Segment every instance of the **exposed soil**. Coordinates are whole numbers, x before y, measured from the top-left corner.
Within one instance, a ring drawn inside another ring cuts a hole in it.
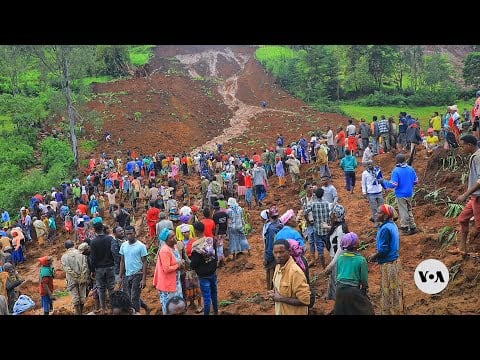
[[[128,149],[135,149],[141,153],[150,153],[160,150],[169,153],[213,148],[216,142],[224,143],[226,150],[251,154],[274,146],[277,134],[281,133],[288,144],[311,130],[324,129],[327,124],[347,124],[348,118],[337,114],[319,113],[278,87],[253,56],[254,48],[245,46],[158,46],[148,69],[149,76],[94,86],[98,97],[87,106],[101,113],[105,119],[104,130],[96,134],[90,125],[86,127],[86,137],[101,139],[104,131],[110,131],[114,140],[110,143],[100,142],[94,152],[82,156],[98,156],[104,151],[113,156],[116,151],[125,154]],[[462,260],[460,256],[450,255],[446,250],[455,244],[442,246],[438,238],[440,230],[446,225],[456,227],[456,219],[445,218],[446,206],[441,200],[435,205],[424,196],[436,189],[444,188],[441,193],[441,199],[455,198],[464,188],[460,181],[463,170],[442,170],[442,160],[447,154],[442,152],[427,160],[425,150],[419,149],[414,165],[420,180],[414,213],[420,233],[401,237],[401,258],[404,270],[405,300],[409,314],[467,314],[480,313],[478,295],[478,259],[471,257]],[[249,212],[253,232],[248,239],[251,246],[251,256],[245,255],[235,262],[230,261],[218,271],[219,284],[218,288],[222,314],[274,314],[273,303],[266,299],[265,276],[262,264],[263,256],[262,225],[259,214],[262,209],[255,209]],[[361,195],[360,184],[356,188],[354,194],[346,193],[343,174],[336,162],[331,167],[341,203],[347,208],[347,220],[350,230],[358,233],[362,242],[371,243],[363,253],[366,257],[374,252],[376,230],[368,220],[370,213],[368,203]],[[455,276],[444,292],[433,296],[425,294],[416,288],[413,278],[414,269],[423,259],[434,258],[443,261]],[[299,210],[299,184],[291,184],[289,177],[285,188],[278,188],[277,180],[272,177],[264,208],[277,204],[282,212],[290,208]],[[28,262],[20,267],[20,273],[29,280],[22,288],[38,302],[38,265],[32,260],[46,253],[35,245],[29,249]],[[318,297],[313,310],[317,314],[330,314],[335,303],[321,299],[327,288],[327,279],[321,276],[319,267],[311,267],[311,274]],[[378,265],[370,264],[370,297],[378,314],[380,275]],[[158,294],[152,285],[153,265],[149,270],[148,284],[141,297],[154,308],[153,314],[160,312]],[[394,166],[394,154],[384,154],[375,158],[388,179]],[[65,236],[61,236],[56,245],[47,250],[56,258],[54,265],[59,269]],[[55,302],[56,313],[71,314],[73,310],[66,295]],[[141,233],[139,238],[148,244],[146,228],[138,212],[136,225]],[[316,175],[307,172],[311,165],[302,167],[301,178],[305,179]],[[187,182],[192,190],[199,185],[199,180],[188,178]],[[59,278],[55,283],[56,288],[65,289],[65,282]],[[480,251],[480,243],[469,244],[471,251]],[[86,311],[93,309],[93,300],[88,298]],[[268,104],[265,109],[259,105],[265,100]],[[357,170],[357,183],[363,169]],[[190,75],[202,79],[193,81]]]

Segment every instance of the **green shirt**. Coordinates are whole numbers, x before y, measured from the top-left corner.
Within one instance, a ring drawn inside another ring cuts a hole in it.
[[[361,284],[364,286],[368,286],[368,268],[366,260],[363,256],[359,254],[346,251],[338,258],[337,267],[337,278],[335,282],[349,285],[353,285],[357,286]]]

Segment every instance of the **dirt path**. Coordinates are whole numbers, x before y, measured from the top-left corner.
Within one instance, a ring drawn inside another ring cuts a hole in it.
[[[229,119],[230,127],[226,127],[221,134],[192,150],[194,154],[203,151],[207,151],[216,150],[216,143],[225,143],[243,134],[248,128],[251,119],[264,112],[275,112],[293,115],[298,114],[290,111],[275,109],[267,109],[260,106],[247,105],[237,98],[239,76],[240,77],[244,74],[245,66],[250,58],[248,55],[234,54],[230,48],[226,48],[224,51],[212,50],[200,53],[192,54],[177,55],[176,58],[187,67],[189,74],[194,78],[200,76],[195,69],[201,62],[206,62],[208,67],[207,72],[208,76],[213,77],[219,77],[219,73],[217,70],[218,57],[224,57],[228,62],[233,62],[240,67],[240,71],[219,84],[217,90],[222,97],[225,103],[235,114]]]

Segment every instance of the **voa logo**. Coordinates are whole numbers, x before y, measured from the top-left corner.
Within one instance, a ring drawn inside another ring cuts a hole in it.
[[[436,294],[442,291],[447,287],[449,280],[449,273],[448,269],[441,261],[434,259],[428,259],[423,261],[416,267],[414,275],[415,285],[423,292],[429,294]]]

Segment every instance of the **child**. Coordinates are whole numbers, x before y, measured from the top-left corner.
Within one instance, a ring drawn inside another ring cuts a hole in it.
[[[54,270],[52,264],[53,258],[50,256],[45,256],[38,259],[41,266],[40,271],[40,285],[39,287],[42,304],[44,311],[44,315],[49,315],[50,312],[53,311],[53,300],[55,300],[53,293],[53,286]]]
[[[433,128],[429,128],[427,132],[428,134],[427,138],[426,136],[426,141],[427,155],[430,156],[434,150],[438,148],[438,145],[439,141],[438,136],[434,135],[434,131]]]

